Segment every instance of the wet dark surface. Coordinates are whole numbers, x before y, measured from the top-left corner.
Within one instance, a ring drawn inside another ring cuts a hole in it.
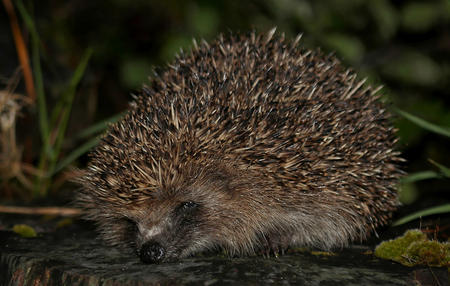
[[[371,249],[366,246],[356,246],[336,252],[332,256],[320,254],[313,254],[309,251],[289,253],[278,258],[251,257],[239,258],[227,258],[220,255],[211,255],[184,259],[178,262],[155,265],[143,265],[135,255],[125,253],[103,245],[101,241],[95,239],[94,229],[85,224],[79,222],[57,229],[54,222],[47,221],[33,225],[34,218],[21,222],[30,224],[42,232],[35,238],[22,238],[13,232],[5,230],[0,231],[0,285],[49,285],[221,285],[225,284],[256,285],[266,284],[281,285],[417,285],[413,283],[419,282],[423,285],[448,285],[448,276],[447,269],[429,268],[410,268],[388,261],[378,259],[366,252]],[[18,223],[11,216],[7,223]],[[6,224],[5,217],[0,217],[2,224]]]

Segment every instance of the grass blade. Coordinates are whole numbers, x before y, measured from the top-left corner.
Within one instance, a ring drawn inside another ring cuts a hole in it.
[[[75,138],[78,139],[82,139],[98,133],[104,131],[108,126],[108,125],[116,122],[121,118],[123,117],[125,113],[123,112],[112,116],[97,123],[92,125],[89,127],[81,131]]]
[[[448,137],[450,137],[450,129],[445,127],[439,126],[426,121],[407,112],[401,110],[396,108],[396,112],[405,118],[409,120],[419,126],[429,131]]]
[[[92,49],[88,49],[83,56],[82,59],[75,70],[73,75],[67,87],[58,101],[53,110],[50,122],[50,126],[52,130],[56,129],[58,124],[60,124],[63,118],[64,118],[64,114],[67,108],[71,108],[76,89],[83,75],[90,57],[92,54]]]
[[[100,137],[96,137],[86,142],[79,147],[74,150],[58,163],[50,174],[52,176],[66,167],[98,144],[100,140]],[[81,132],[77,137],[79,139],[85,138],[93,134],[98,133],[102,131],[107,128],[108,124],[116,122],[124,115],[124,113],[120,113],[101,121],[87,128]]]
[[[92,49],[88,49],[84,55],[81,61],[77,67],[71,79],[67,89],[55,107],[52,113],[52,119],[60,118],[57,126],[52,126],[52,130],[57,130],[56,139],[53,150],[53,153],[51,157],[49,168],[49,172],[52,173],[59,155],[67,126],[70,115],[71,110],[74,97],[76,92],[76,88],[81,80],[86,68],[90,58],[92,54]]]
[[[419,211],[404,217],[398,220],[393,223],[393,226],[397,226],[411,221],[418,218],[425,216],[438,214],[442,213],[446,213],[450,212],[450,204],[447,204],[435,207],[434,207]]]
[[[37,101],[39,113],[39,122],[41,137],[44,147],[48,151],[47,147],[47,143],[49,139],[49,133],[48,118],[44,88],[44,84],[43,80],[42,71],[40,63],[40,42],[38,33],[35,25],[33,20],[30,15],[27,11],[21,0],[17,0],[16,3],[17,7],[26,26],[30,32],[31,37],[32,53],[32,61],[37,97]]]
[[[21,0],[17,0],[15,3],[22,18],[31,35],[31,56],[37,97],[38,113],[39,127],[42,144],[38,167],[39,173],[44,174],[46,169],[48,156],[51,154],[50,137],[46,99],[44,88],[44,84],[40,60],[40,40],[34,21],[26,9]],[[46,189],[42,187],[43,177],[40,175],[36,177],[33,192],[33,196],[36,197],[45,195]]]
[[[74,150],[66,156],[55,166],[53,170],[49,175],[52,176],[66,167],[77,159],[84,154],[97,145],[100,141],[100,137],[96,137],[86,142],[79,147]]]
[[[440,174],[433,171],[421,171],[423,172],[418,172],[410,174],[409,175],[402,178],[401,181],[403,183],[412,183],[418,181],[429,179],[441,178],[442,177]]]
[[[430,164],[431,163],[438,168],[439,168],[440,172],[446,177],[450,178],[450,168],[447,167],[434,161],[434,160],[429,159]]]

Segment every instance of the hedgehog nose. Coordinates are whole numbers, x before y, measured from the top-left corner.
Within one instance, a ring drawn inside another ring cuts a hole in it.
[[[159,243],[150,241],[151,242],[147,242],[141,247],[140,254],[140,258],[142,262],[147,263],[157,263],[162,261],[165,255],[165,250]]]

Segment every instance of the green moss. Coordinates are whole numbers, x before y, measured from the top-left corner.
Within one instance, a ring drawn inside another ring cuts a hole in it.
[[[414,242],[409,246],[405,255],[405,259],[409,261],[414,265],[419,264],[423,264],[431,266],[449,266],[450,258],[450,244],[446,243],[441,243],[437,241],[431,241],[427,240],[427,241]]]
[[[21,237],[28,238],[36,237],[37,235],[36,231],[30,226],[23,224],[18,224],[13,226],[13,231],[21,236]]]
[[[419,230],[409,230],[401,237],[388,241],[382,242],[375,250],[375,255],[380,258],[393,260],[407,266],[412,266],[420,264],[431,266],[450,267],[450,244],[427,239],[426,235]]]

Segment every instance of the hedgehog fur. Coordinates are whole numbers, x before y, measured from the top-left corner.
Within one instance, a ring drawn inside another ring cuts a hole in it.
[[[387,223],[398,204],[395,186],[402,173],[398,166],[402,160],[395,148],[395,130],[391,125],[390,116],[378,99],[377,89],[367,85],[353,71],[343,67],[335,56],[303,48],[299,44],[300,37],[290,41],[272,31],[265,34],[252,33],[223,35],[211,43],[194,44],[192,52],[179,54],[173,62],[156,74],[135,98],[128,112],[121,121],[111,126],[90,156],[90,162],[79,181],[82,187],[76,201],[86,210],[87,218],[96,222],[102,236],[109,245],[131,247],[147,263],[170,261],[207,250],[222,249],[231,255],[248,255],[268,250],[276,252],[295,245],[327,249],[346,246],[349,241],[365,238],[379,226]]]

